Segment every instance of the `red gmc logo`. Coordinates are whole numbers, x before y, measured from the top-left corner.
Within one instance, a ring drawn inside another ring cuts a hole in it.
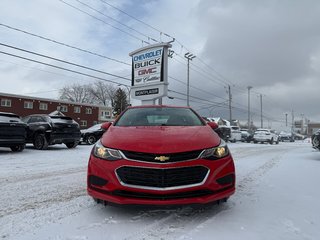
[[[139,70],[138,73],[139,76],[149,74],[156,73],[156,67],[154,67],[152,68]]]

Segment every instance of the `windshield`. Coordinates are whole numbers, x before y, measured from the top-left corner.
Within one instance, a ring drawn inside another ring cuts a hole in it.
[[[115,126],[201,126],[205,124],[200,119],[191,109],[185,108],[173,108],[167,107],[163,108],[155,107],[151,107],[149,108],[136,108],[128,109],[120,118],[115,124]]]

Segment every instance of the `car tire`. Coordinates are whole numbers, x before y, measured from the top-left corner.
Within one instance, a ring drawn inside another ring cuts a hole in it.
[[[255,145],[256,143],[257,145],[257,141],[253,141]]]
[[[70,148],[75,148],[79,143],[77,140],[76,142],[72,142],[66,143],[64,144],[68,147],[66,148],[72,149]]]
[[[319,148],[320,144],[320,142],[318,138],[317,137],[316,135],[312,140],[312,143],[313,147]]]
[[[36,134],[34,138],[33,144],[34,146],[37,150],[44,150],[48,148],[48,143],[46,138],[44,134]]]
[[[21,144],[23,145],[18,145],[10,147],[10,149],[14,152],[20,152],[24,150],[25,146],[25,144]]]
[[[93,135],[89,135],[87,138],[86,142],[90,145],[94,144],[94,142],[95,144],[97,140],[95,136]]]

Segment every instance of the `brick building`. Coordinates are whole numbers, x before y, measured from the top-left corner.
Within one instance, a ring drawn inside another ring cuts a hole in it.
[[[81,128],[87,128],[101,122],[110,121],[112,116],[112,109],[109,107],[83,103],[78,103],[65,101],[34,97],[18,95],[12,94],[0,93],[0,112],[9,112],[14,113],[22,117],[32,114],[49,114],[57,110],[63,113],[63,114],[72,118],[80,124]]]

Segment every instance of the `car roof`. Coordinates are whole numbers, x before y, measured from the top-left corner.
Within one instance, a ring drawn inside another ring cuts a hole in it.
[[[12,117],[16,117],[20,118],[19,115],[13,113],[5,112],[0,112],[0,115],[3,116]]]

